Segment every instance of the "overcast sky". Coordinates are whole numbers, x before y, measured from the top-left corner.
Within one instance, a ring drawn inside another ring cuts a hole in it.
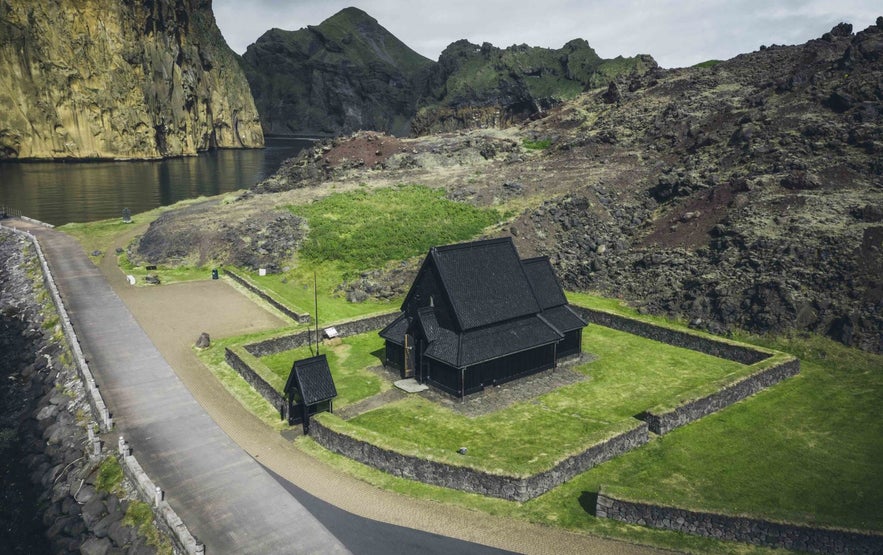
[[[757,50],[761,44],[798,44],[820,36],[839,22],[852,23],[854,33],[874,24],[877,16],[883,15],[883,3],[876,0],[500,0],[214,0],[213,5],[218,25],[231,48],[240,54],[270,27],[293,30],[320,23],[341,9],[352,5],[362,9],[411,48],[436,61],[441,51],[452,42],[464,38],[474,43],[489,42],[499,47],[521,44],[557,48],[574,38],[585,38],[601,57],[631,56],[641,53],[651,54],[662,67],[683,67],[710,59],[728,59],[738,54]]]

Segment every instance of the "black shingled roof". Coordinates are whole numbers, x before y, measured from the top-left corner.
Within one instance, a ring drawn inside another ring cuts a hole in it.
[[[451,303],[460,330],[468,330],[499,322],[510,320],[538,313],[540,309],[511,238],[501,238],[432,248],[429,254]]]
[[[522,265],[532,287],[534,294],[543,310],[567,304],[567,300],[555,274],[548,257],[543,256],[529,259],[522,260]]]
[[[554,327],[558,332],[565,333],[586,327],[586,322],[570,308],[570,306],[565,305],[551,308],[543,311],[540,315],[540,317]]]
[[[536,316],[529,316],[524,318],[465,332],[459,336],[451,331],[442,329],[437,339],[428,346],[426,355],[455,367],[471,366],[518,352],[553,343],[562,339],[563,335]]]
[[[398,345],[403,345],[404,339],[404,335],[407,333],[411,323],[411,319],[405,313],[401,313],[396,319],[378,333],[381,337]]]
[[[293,385],[300,393],[301,398],[304,404],[311,405],[330,400],[337,396],[337,392],[325,354],[321,354],[310,358],[295,361],[285,387],[285,392],[290,392]]]
[[[405,334],[416,324],[427,343],[424,355],[457,368],[473,365],[556,342],[564,338],[564,334],[583,327],[587,324],[570,307],[547,256],[524,260],[520,259],[510,237],[431,248],[402,306],[403,313],[379,333],[382,337],[399,345],[403,344]],[[447,301],[428,306],[416,306],[419,301],[415,294],[426,294],[427,287],[419,287],[417,283],[426,282],[433,284],[435,279]]]

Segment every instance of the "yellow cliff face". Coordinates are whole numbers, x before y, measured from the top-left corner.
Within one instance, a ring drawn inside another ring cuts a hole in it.
[[[188,155],[213,148],[246,148],[263,146],[263,135],[251,92],[232,51],[226,45],[215,23],[209,0],[148,0],[128,3],[117,0],[6,0],[0,3],[0,159],[153,158]]]

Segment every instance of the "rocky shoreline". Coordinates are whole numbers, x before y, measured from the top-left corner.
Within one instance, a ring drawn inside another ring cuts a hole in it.
[[[0,444],[3,508],[0,512],[0,551],[16,554],[20,553],[145,554],[174,552],[171,542],[156,528],[150,506],[137,500],[133,488],[118,469],[113,441],[97,450],[91,440],[98,428],[49,295],[42,283],[39,264],[29,240],[0,228],[0,342],[0,350],[4,352],[0,393],[3,408],[0,414]]]

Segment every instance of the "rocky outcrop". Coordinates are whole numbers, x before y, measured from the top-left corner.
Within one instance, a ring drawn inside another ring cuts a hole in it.
[[[760,333],[796,330],[825,334],[845,344],[876,352],[883,351],[883,246],[877,206],[883,205],[883,93],[883,17],[875,25],[853,35],[851,25],[841,24],[821,38],[799,46],[773,46],[706,68],[678,70],[654,79],[620,83],[621,99],[610,105],[604,95],[585,97],[579,108],[598,118],[556,146],[565,159],[593,156],[616,169],[559,199],[549,201],[521,219],[522,240],[540,245],[538,250],[553,257],[564,281],[573,288],[598,290],[636,301],[647,311],[671,315],[718,333],[734,326]],[[568,109],[537,125],[551,133],[576,114]]]
[[[409,120],[416,111],[416,105],[423,76],[431,61],[410,49],[365,13],[355,8],[347,8],[318,25],[296,31],[270,30],[249,47],[241,59],[257,104],[265,133],[281,135],[303,134],[312,135],[337,135],[361,129],[379,130],[401,135],[409,134]]]
[[[413,121],[413,130],[418,135],[474,128],[501,127],[524,121],[548,111],[552,107],[586,90],[606,86],[613,78],[633,74],[642,75],[659,67],[649,55],[609,60],[601,59],[584,39],[574,39],[558,50],[520,45],[500,49],[489,43],[479,45],[463,40],[452,43],[442,53],[437,64],[432,66],[421,108]]]
[[[468,130],[406,139],[363,133],[324,142],[283,165],[278,172],[225,208],[244,213],[259,202],[268,207],[299,203],[348,187],[417,183],[446,189],[449,199],[510,211],[511,219],[488,234],[511,234],[522,256],[549,255],[567,289],[596,291],[628,300],[643,311],[671,316],[720,334],[736,327],[759,333],[812,332],[873,352],[883,352],[883,117],[883,19],[856,34],[845,24],[804,45],[768,47],[724,61],[688,68],[630,73],[611,79],[614,85],[593,89],[548,110],[543,117],[503,129]],[[396,296],[410,280],[405,268],[390,263],[385,269],[363,268],[338,290],[353,301]],[[260,231],[243,230],[255,239],[261,241]]]
[[[436,63],[419,55],[388,32],[377,21],[356,8],[346,8],[320,24],[296,31],[270,30],[249,47],[241,59],[260,112],[264,131],[269,134],[341,135],[360,130],[382,131],[398,136],[464,129],[504,127],[534,116],[588,88],[606,86],[610,79],[626,74],[642,74],[657,67],[650,55],[602,60],[584,39],[572,40],[560,49],[537,48],[523,45],[500,49],[488,43],[479,46],[460,39],[446,48]]]
[[[242,203],[227,210],[217,210],[217,202],[207,202],[193,205],[178,211],[165,213],[151,223],[147,231],[130,246],[129,257],[135,264],[193,264],[199,266],[226,264],[257,270],[262,267],[272,273],[280,271],[281,264],[290,258],[303,239],[306,232],[303,220],[285,209],[268,209],[263,206],[253,206]]]
[[[52,0],[44,2],[13,0],[0,4],[0,104],[0,159],[154,158],[187,155],[214,148],[262,147],[263,137],[251,92],[233,53],[225,43],[215,23],[209,0],[151,0],[139,2]]]

